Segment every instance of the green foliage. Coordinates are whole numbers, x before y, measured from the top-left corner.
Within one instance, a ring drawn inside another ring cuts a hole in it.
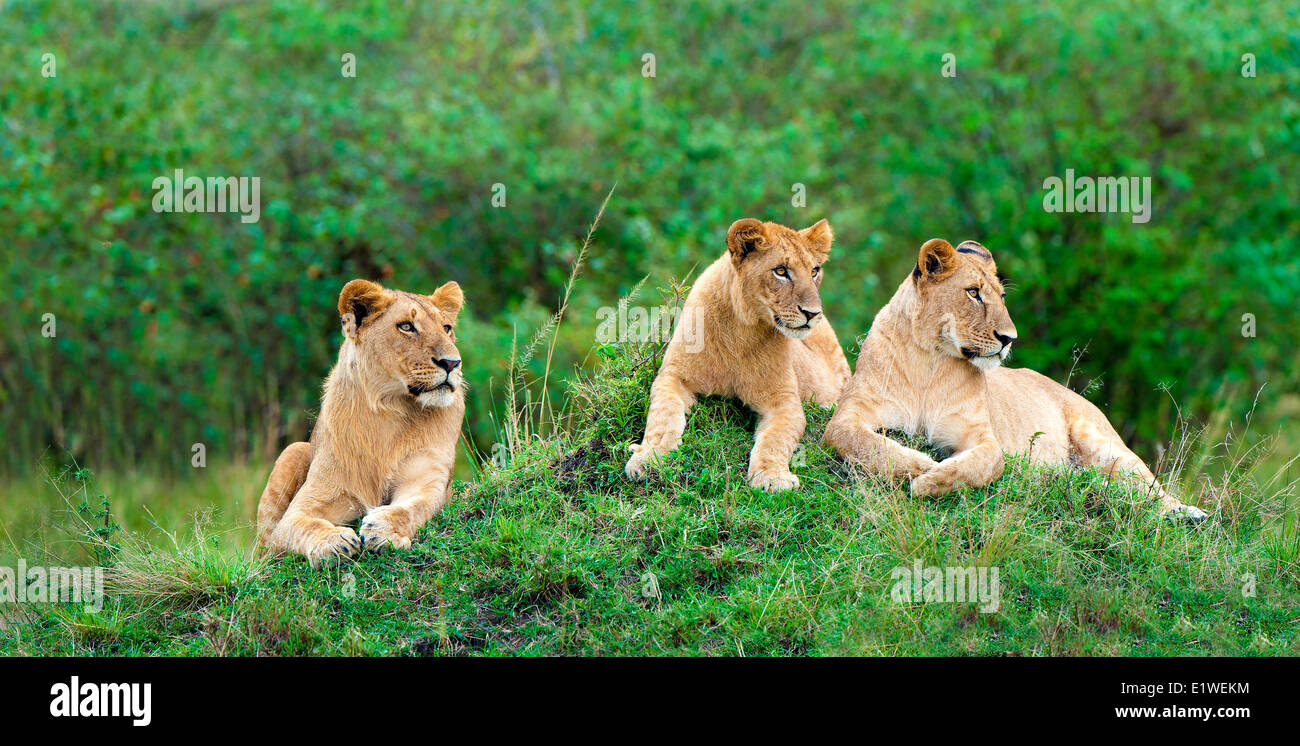
[[[106,562],[121,548],[115,541],[115,536],[121,529],[114,518],[111,502],[107,496],[101,493],[96,496],[93,506],[86,492],[88,484],[93,480],[93,474],[89,469],[77,468],[65,481],[74,484],[73,493],[80,494],[81,499],[74,508],[81,528],[80,542],[91,548],[91,556],[97,562]]]
[[[1008,300],[1022,336],[1016,360],[1087,390],[1145,456],[1166,439],[1178,413],[1155,388],[1164,382],[1188,415],[1204,416],[1222,402],[1239,416],[1263,381],[1269,381],[1260,415],[1277,419],[1281,394],[1295,391],[1300,183],[1300,11],[1293,3],[1141,3],[1130,0],[984,3],[973,9],[920,0],[905,10],[841,1],[811,5],[707,2],[649,13],[622,3],[263,3],[107,3],[85,13],[64,2],[8,2],[0,15],[0,270],[10,314],[0,334],[0,393],[6,470],[29,466],[49,444],[69,448],[83,463],[188,467],[190,443],[205,442],[211,457],[271,457],[285,441],[304,438],[340,337],[334,302],[341,285],[357,275],[424,292],[451,278],[463,284],[470,305],[460,336],[473,393],[468,428],[480,451],[498,439],[499,401],[513,339],[528,340],[550,315],[596,206],[618,182],[556,352],[554,370],[566,371],[588,358],[598,306],[610,305],[648,273],[654,288],[699,269],[720,252],[727,225],[750,214],[801,226],[829,216],[839,237],[823,293],[849,351],[930,236],[980,239],[1015,281]],[[1086,175],[1152,176],[1156,198],[1151,223],[1135,226],[1122,214],[1048,214],[1041,209],[1042,181],[1069,168]],[[262,220],[246,225],[235,215],[153,213],[151,181],[178,167],[190,174],[261,177]],[[357,77],[340,76],[342,53],[356,54]],[[956,54],[957,78],[940,76],[942,54]],[[57,55],[57,78],[39,75],[44,53]],[[1240,56],[1257,55],[1258,77],[1243,78]],[[793,184],[807,186],[807,208],[791,207]],[[656,54],[656,78],[641,77],[643,53]],[[507,207],[490,206],[494,183],[507,186]],[[1258,337],[1241,336],[1244,313],[1257,317]],[[45,313],[56,315],[57,337],[40,335]],[[540,378],[545,360],[532,359],[526,374]]]

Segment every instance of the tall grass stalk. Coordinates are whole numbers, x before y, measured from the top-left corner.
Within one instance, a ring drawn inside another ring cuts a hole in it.
[[[559,433],[561,428],[560,418],[550,403],[550,397],[547,389],[559,331],[570,302],[571,294],[599,223],[616,188],[616,183],[607,194],[590,226],[580,249],[573,263],[560,305],[555,313],[536,331],[521,356],[518,352],[517,335],[512,341],[507,393],[509,408],[507,442],[511,454],[517,453],[521,443],[530,439],[535,432],[539,433],[547,425],[549,416],[549,435],[553,437]],[[524,376],[526,367],[532,360],[538,347],[549,334],[550,339],[540,389],[537,394],[537,420],[533,419],[533,397]],[[521,407],[519,400],[521,390],[524,399]]]

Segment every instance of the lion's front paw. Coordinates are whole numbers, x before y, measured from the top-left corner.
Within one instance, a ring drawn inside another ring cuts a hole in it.
[[[411,538],[396,528],[394,524],[399,521],[382,507],[371,512],[363,518],[360,528],[360,534],[364,549],[371,551],[382,551],[390,547],[395,549],[404,550],[411,548]]]
[[[645,478],[651,459],[655,456],[655,452],[650,448],[643,445],[634,444],[630,446],[632,454],[625,467],[625,474],[630,481],[639,481]]]
[[[750,475],[749,483],[752,487],[769,491],[776,491],[797,489],[800,484],[799,478],[787,469],[769,468]]]
[[[1194,506],[1186,505],[1180,504],[1165,510],[1161,514],[1164,519],[1176,522],[1182,522],[1197,523],[1206,520],[1208,516],[1204,511]]]
[[[933,469],[911,480],[911,493],[918,496],[937,497],[953,491],[957,487],[950,478],[939,470]]]
[[[917,452],[908,461],[894,466],[895,474],[900,473],[910,479],[915,480],[938,466],[938,462],[923,453]]]
[[[355,531],[347,527],[334,526],[327,530],[321,532],[319,536],[313,540],[303,553],[313,568],[336,563],[353,556],[359,552],[362,547],[361,540]]]

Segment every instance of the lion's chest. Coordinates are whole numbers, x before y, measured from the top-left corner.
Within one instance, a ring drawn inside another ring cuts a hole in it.
[[[980,396],[980,392],[955,390],[940,386],[899,386],[884,397],[882,412],[884,429],[899,430],[913,436],[921,436],[940,448],[947,450],[955,449],[968,439],[968,434],[978,417],[972,410],[970,395]]]
[[[956,424],[951,416],[950,408],[941,406],[909,406],[901,402],[895,404],[885,418],[885,429],[902,431],[912,436],[922,436],[935,445],[947,449],[953,448],[958,441]]]
[[[329,444],[336,461],[335,479],[342,490],[364,509],[390,503],[403,486],[421,476],[413,467],[427,460],[429,454],[454,449],[457,430],[451,423],[454,418],[447,418],[447,423],[431,420],[414,423],[408,421],[397,423],[372,423],[370,427],[352,429],[342,438],[331,438]]]

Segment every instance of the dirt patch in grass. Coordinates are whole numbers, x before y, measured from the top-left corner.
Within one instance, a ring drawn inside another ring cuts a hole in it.
[[[615,461],[614,454],[602,436],[595,436],[586,443],[573,449],[552,463],[558,489],[566,495],[576,496],[603,486],[605,481],[599,470],[601,464]]]

